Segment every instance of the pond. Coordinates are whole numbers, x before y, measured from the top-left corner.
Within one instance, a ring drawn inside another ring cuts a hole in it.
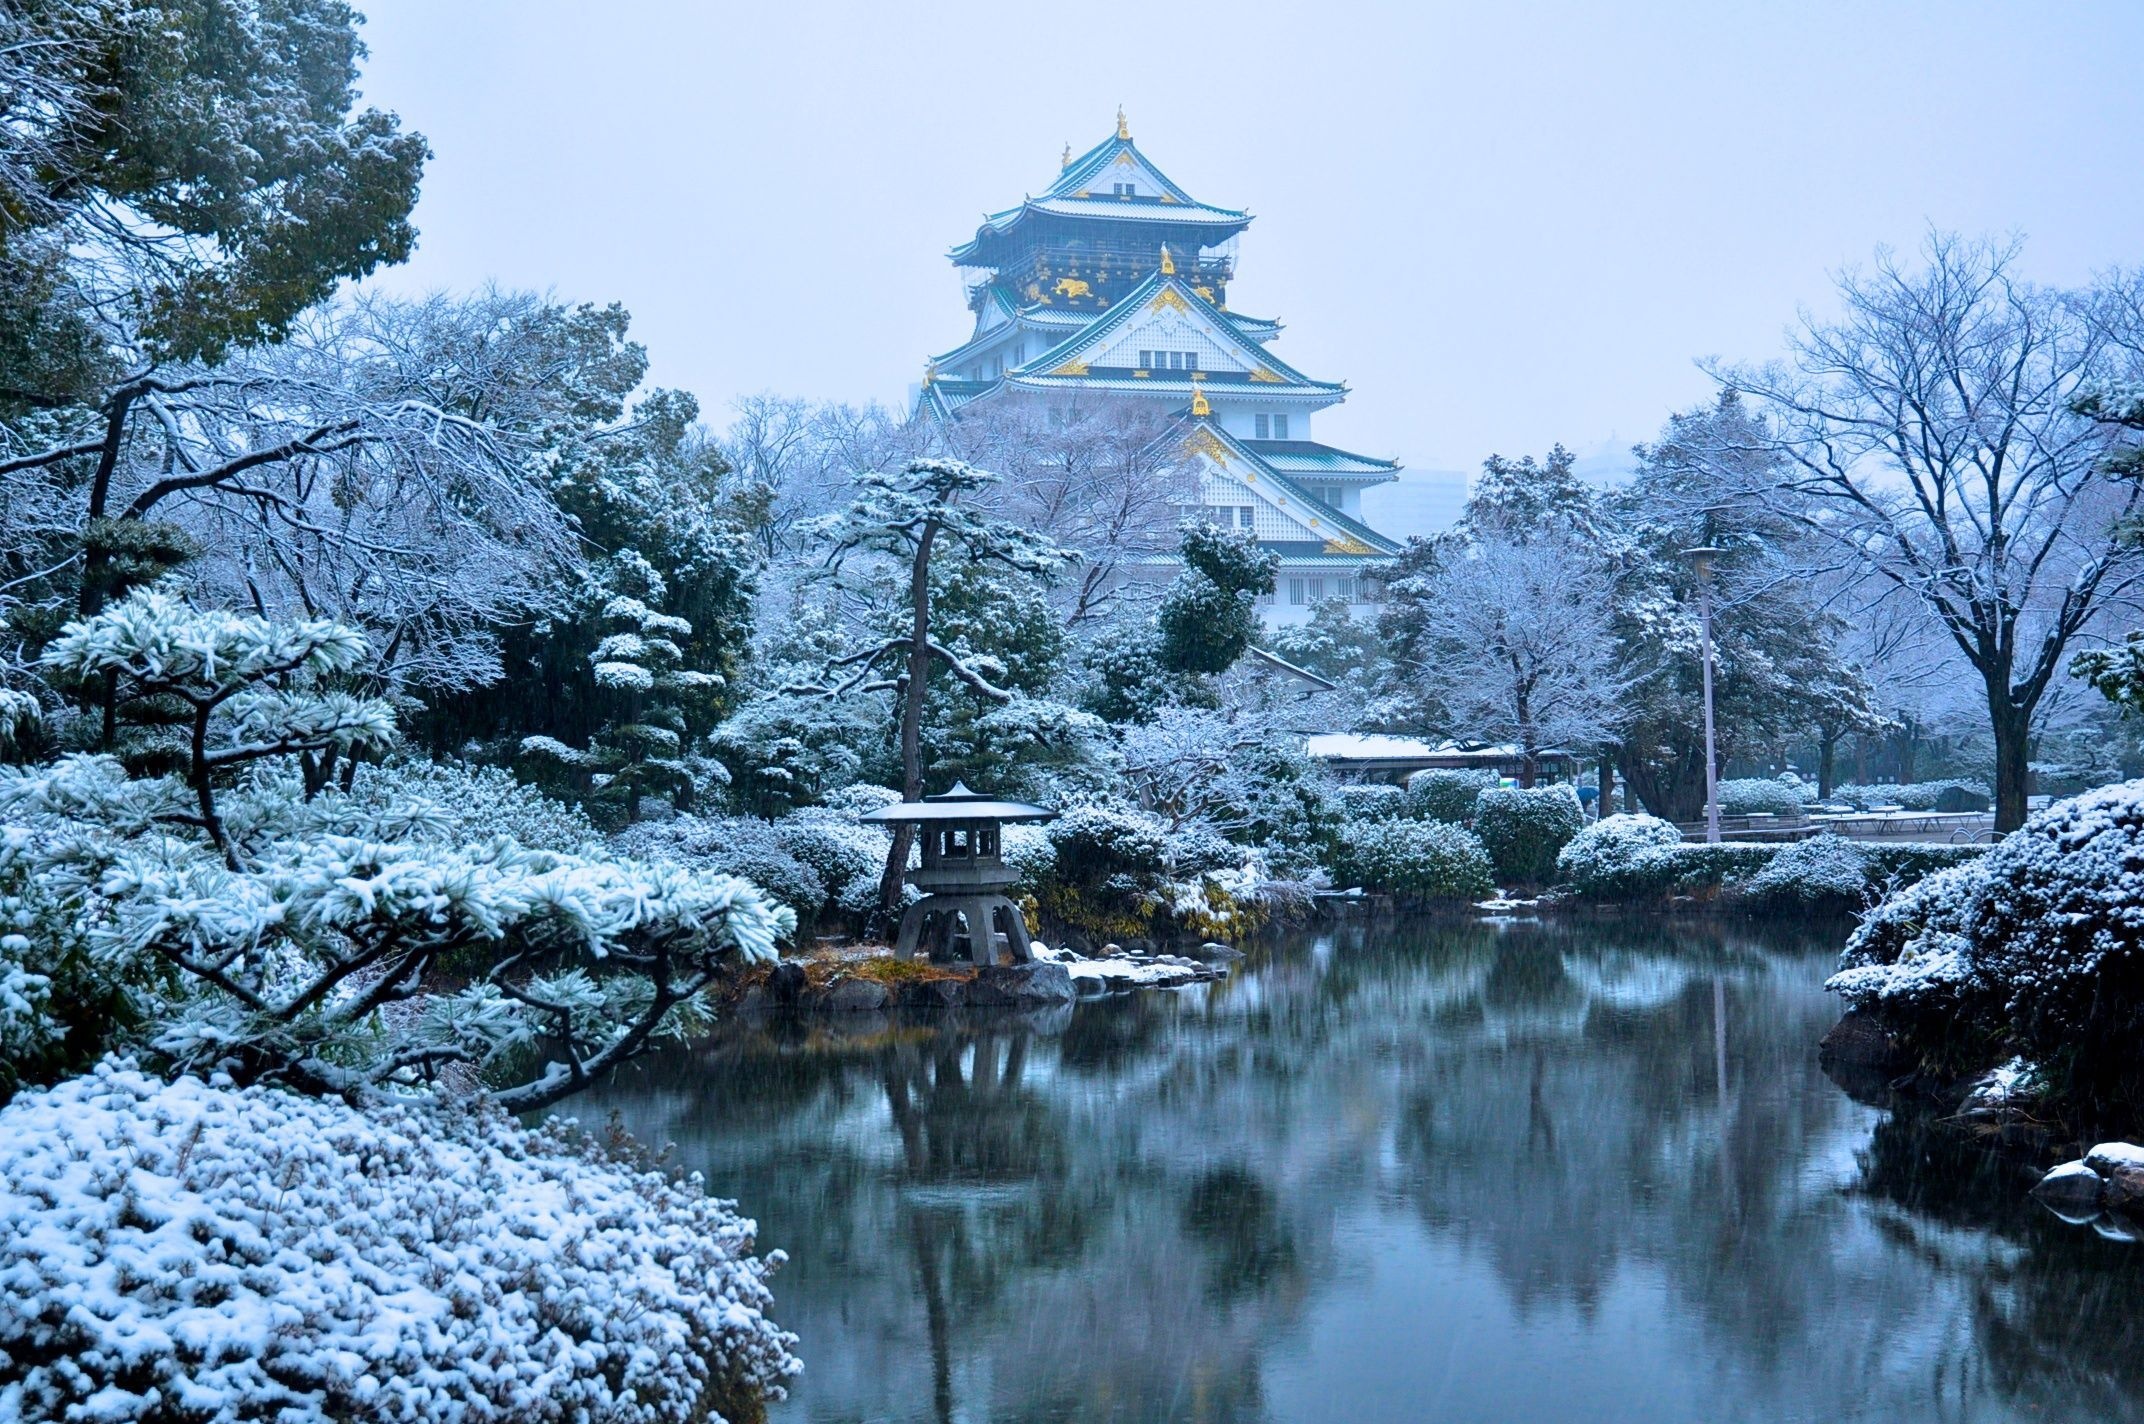
[[[2024,1197],[2031,1176],[1946,1129],[1854,1102],[1821,1073],[1814,1047],[1837,1011],[1821,987],[1844,929],[1591,920],[1356,927],[1276,938],[1216,986],[1080,1003],[1042,1015],[734,1025],[633,1067],[575,1110],[588,1122],[611,1112],[741,1203],[791,1259],[774,1281],[780,1320],[799,1334],[807,1370],[773,1420],[1622,1421],[2144,1419],[2144,1249],[2059,1222]]]

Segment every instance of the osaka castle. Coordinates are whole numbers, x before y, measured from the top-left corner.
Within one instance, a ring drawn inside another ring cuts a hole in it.
[[[1277,588],[1261,612],[1271,622],[1297,622],[1326,599],[1363,604],[1375,598],[1363,572],[1400,550],[1398,543],[1362,523],[1361,491],[1397,478],[1398,463],[1318,441],[1314,425],[1347,397],[1346,384],[1305,375],[1272,353],[1280,322],[1233,311],[1228,300],[1236,240],[1252,220],[1249,212],[1201,203],[1173,181],[1136,146],[1120,110],[1115,134],[1080,156],[1067,149],[1057,178],[1044,192],[986,218],[972,239],[951,250],[951,261],[968,273],[974,331],[965,343],[930,360],[918,398],[921,413],[946,423],[977,416],[992,402],[1019,400],[1072,409],[1084,400],[1128,398],[1158,403],[1189,473],[1177,519],[1199,517],[1247,531],[1281,558]]]

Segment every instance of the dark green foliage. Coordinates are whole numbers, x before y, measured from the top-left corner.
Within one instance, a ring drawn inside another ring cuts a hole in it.
[[[168,358],[214,357],[231,345],[269,340],[343,281],[406,258],[416,237],[409,216],[428,149],[392,115],[369,109],[353,114],[360,45],[355,12],[340,0],[97,0],[80,6],[48,0],[26,8],[30,31],[63,58],[66,82],[86,101],[80,116],[55,135],[37,210],[15,212],[0,227],[0,328],[45,330],[25,361],[0,370],[0,387],[35,405],[80,398],[89,368],[88,313],[57,301],[52,268],[93,231],[83,219],[94,209],[125,208],[168,235],[156,241],[97,227],[95,241],[128,255],[134,315],[150,347]]]
[[[1475,804],[1473,825],[1500,878],[1526,884],[1545,884],[1553,879],[1558,852],[1585,826],[1584,812],[1573,790],[1566,785],[1527,789],[1493,788],[1481,792]]]
[[[2109,648],[2084,651],[2071,660],[2070,671],[2072,675],[2088,682],[2126,715],[2144,710],[2144,632],[2130,632],[2121,644]]]
[[[1494,891],[1490,857],[1479,838],[1461,827],[1437,821],[1400,818],[1348,822],[1336,839],[1332,869],[1337,884],[1426,901],[1453,901],[1478,899]]]
[[[1158,656],[1164,668],[1182,675],[1212,675],[1228,670],[1250,645],[1259,628],[1255,598],[1273,591],[1279,556],[1259,548],[1254,537],[1202,522],[1185,528],[1180,552],[1185,568],[1171,586],[1157,615]]]
[[[1215,698],[1203,679],[1186,679],[1170,669],[1161,657],[1159,636],[1151,625],[1120,625],[1097,635],[1084,651],[1082,661],[1087,677],[1081,700],[1083,706],[1111,723],[1146,722],[1164,707],[1180,705],[1214,706]]]
[[[941,560],[932,568],[932,636],[1003,689],[1037,698],[1050,690],[1061,668],[1068,640],[1041,578],[969,560]],[[943,665],[932,668],[922,739],[934,787],[960,780],[979,791],[1018,795],[1054,749],[1019,735],[1009,735],[999,705],[956,678]],[[1032,729],[1035,718],[1014,715],[1010,720],[1023,731]]]
[[[1494,772],[1485,770],[1438,770],[1419,771],[1409,778],[1406,798],[1407,814],[1462,825],[1473,818],[1477,800],[1482,792],[1498,785],[1500,780]]]

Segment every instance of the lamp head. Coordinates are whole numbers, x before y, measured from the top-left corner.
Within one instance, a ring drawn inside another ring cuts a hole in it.
[[[1715,560],[1727,551],[1715,546],[1699,546],[1682,550],[1683,557],[1688,560],[1700,579],[1706,579],[1710,577]]]

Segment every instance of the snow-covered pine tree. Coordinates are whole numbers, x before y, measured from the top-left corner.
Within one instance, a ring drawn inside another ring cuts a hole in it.
[[[692,742],[714,719],[714,707],[726,680],[719,674],[685,666],[694,626],[688,620],[659,610],[666,588],[661,575],[633,550],[607,559],[591,578],[589,597],[603,634],[588,658],[605,720],[586,749],[576,749],[548,735],[529,736],[521,741],[522,762],[544,780],[560,782],[602,820],[630,824],[638,819],[643,797],[666,795],[677,810],[689,809],[703,780],[728,777],[720,764],[693,752]]]
[[[112,962],[160,966],[178,982],[148,1043],[176,1067],[354,1097],[420,1084],[456,1068],[488,1086],[514,1112],[549,1106],[705,1011],[703,993],[733,959],[770,959],[795,920],[746,880],[586,855],[530,850],[502,836],[472,844],[394,838],[417,820],[384,807],[351,816],[333,792],[312,798],[278,769],[290,759],[388,743],[395,729],[386,703],[320,688],[318,679],[354,669],[367,655],[362,635],[325,619],[292,624],[190,606],[174,594],[147,588],[65,628],[43,655],[47,667],[75,678],[110,677],[117,705],[165,699],[188,709],[182,773],[131,778],[111,756],[83,756],[0,775],[0,840],[45,890],[65,901]]]
[[[932,559],[940,551],[1026,577],[1045,575],[1078,556],[1027,528],[984,511],[974,497],[997,482],[997,476],[955,459],[912,460],[900,474],[869,473],[860,477],[860,493],[846,510],[817,522],[816,532],[826,545],[824,567],[829,571],[872,560],[890,562],[905,582],[907,610],[903,629],[830,661],[824,680],[808,689],[833,697],[859,690],[891,689],[897,693],[904,800],[920,800],[924,792],[922,726],[931,669],[940,666],[980,697],[997,704],[1012,701],[1013,691],[994,683],[978,658],[964,655],[935,636],[932,620]],[[889,913],[898,904],[915,828],[904,824],[896,829],[881,884],[881,908]]]

